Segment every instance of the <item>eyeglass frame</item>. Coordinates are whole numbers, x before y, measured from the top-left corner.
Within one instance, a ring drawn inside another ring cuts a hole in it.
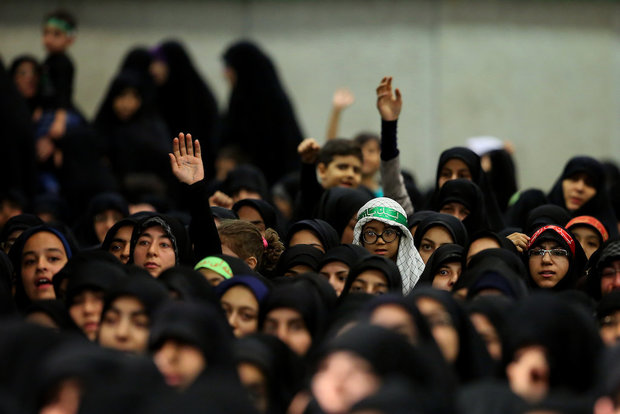
[[[528,250],[527,254],[529,258],[536,257],[544,258],[544,256],[548,253],[551,258],[569,257],[569,253],[568,250],[561,248],[544,249],[538,248],[534,248],[529,250]],[[564,254],[556,255],[551,252],[560,251],[564,252]]]
[[[397,228],[387,227],[383,232],[379,234],[373,230],[363,230],[361,235],[362,237],[363,242],[370,245],[376,244],[379,239],[379,237],[386,243],[391,243],[398,239],[398,238],[402,237],[402,233],[403,234],[401,230]],[[393,240],[387,241],[383,236],[387,230],[395,231],[396,236]],[[376,237],[376,239],[372,242],[368,242],[365,237],[365,232],[371,232],[375,233]]]

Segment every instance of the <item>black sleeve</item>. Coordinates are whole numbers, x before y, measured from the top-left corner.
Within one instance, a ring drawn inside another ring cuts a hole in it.
[[[70,59],[65,54],[57,54],[48,60],[50,80],[54,89],[54,104],[56,109],[68,109],[72,107],[72,98],[73,86],[74,68]]]
[[[388,161],[393,159],[399,155],[399,151],[397,145],[397,120],[393,121],[381,121],[381,160]]]
[[[300,178],[300,188],[296,202],[294,218],[295,221],[314,218],[314,211],[324,191],[323,187],[318,182],[316,176],[316,168],[315,164],[302,163]]]
[[[189,207],[191,218],[189,229],[190,240],[193,245],[194,257],[194,263],[210,255],[221,254],[221,244],[218,232],[209,205],[209,195],[207,189],[207,182],[204,178],[203,180],[191,185],[183,185],[183,190],[187,198],[190,202]]]

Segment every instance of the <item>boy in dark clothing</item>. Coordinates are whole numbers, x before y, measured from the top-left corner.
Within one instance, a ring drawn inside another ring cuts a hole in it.
[[[300,189],[295,217],[296,220],[313,218],[314,210],[324,190],[336,187],[358,188],[361,182],[361,175],[363,156],[360,147],[353,141],[345,139],[334,139],[327,142],[322,149],[313,138],[308,138],[299,145],[298,150],[302,163],[300,182]],[[321,182],[317,182],[317,172]]]

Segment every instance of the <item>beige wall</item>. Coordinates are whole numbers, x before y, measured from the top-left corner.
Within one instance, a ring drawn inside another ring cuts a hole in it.
[[[338,86],[347,86],[356,94],[356,104],[344,113],[340,135],[349,137],[362,130],[378,130],[379,121],[374,104],[374,89],[382,76],[392,74],[405,99],[399,130],[403,164],[425,182],[432,180],[438,153],[446,147],[462,144],[468,136],[491,134],[515,143],[521,188],[536,186],[548,189],[570,156],[579,153],[620,159],[620,3],[601,1],[440,1],[217,1],[68,1],[60,2],[3,0],[0,5],[0,52],[7,64],[19,53],[30,52],[42,58],[38,26],[42,15],[58,3],[74,10],[80,19],[79,37],[71,52],[77,67],[75,100],[88,116],[93,114],[124,53],[135,44],[153,45],[162,39],[173,36],[185,40],[197,64],[219,98],[220,106],[226,108],[227,86],[221,74],[220,55],[229,43],[243,36],[259,41],[275,60],[291,96],[306,135],[323,139],[332,93]]]

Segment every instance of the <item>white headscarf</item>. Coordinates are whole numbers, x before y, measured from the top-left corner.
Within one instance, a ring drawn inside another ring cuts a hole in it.
[[[407,226],[407,217],[405,212],[401,205],[392,199],[384,197],[380,197],[371,200],[361,207],[357,214],[357,223],[354,229],[353,244],[362,245],[361,240],[362,227],[367,223],[373,220],[379,221],[391,226],[398,227],[402,232],[398,250],[396,263],[402,276],[403,286],[403,294],[407,294],[413,289],[420,277],[425,267],[424,263],[419,253],[414,245],[413,238]]]

